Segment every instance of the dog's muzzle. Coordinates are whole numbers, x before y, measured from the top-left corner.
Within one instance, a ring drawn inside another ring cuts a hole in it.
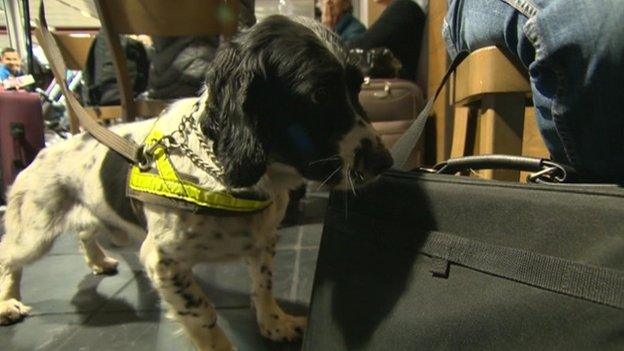
[[[393,163],[392,157],[386,147],[380,143],[374,143],[368,139],[364,139],[356,150],[354,157],[354,171],[359,172],[363,177],[365,181],[369,180],[381,174],[392,167]]]

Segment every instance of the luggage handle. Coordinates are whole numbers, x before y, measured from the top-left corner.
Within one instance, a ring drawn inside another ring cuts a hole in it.
[[[15,154],[13,161],[13,165],[15,169],[22,170],[26,167],[26,164],[24,154],[24,145],[25,131],[25,127],[23,123],[16,122],[12,122],[10,125],[10,133],[13,140],[13,144],[15,148]]]
[[[527,182],[531,182],[535,183],[539,182],[560,183],[567,181],[569,182],[574,170],[568,166],[563,165],[546,159],[518,156],[492,154],[492,155],[469,156],[451,159],[435,165],[431,171],[440,174],[454,174],[462,171],[488,169],[505,169],[534,172],[527,177]]]
[[[384,99],[390,95],[391,87],[391,82],[389,81],[385,81],[384,86],[384,90],[380,92],[374,92],[373,95],[376,98],[380,99]],[[366,77],[365,76],[363,86],[367,86],[371,84],[370,77]]]

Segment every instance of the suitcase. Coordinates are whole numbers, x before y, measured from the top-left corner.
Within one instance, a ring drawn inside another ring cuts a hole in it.
[[[410,81],[401,79],[367,79],[363,85],[359,95],[360,102],[372,123],[373,127],[379,132],[385,145],[390,148],[412,123],[424,106],[425,102],[422,90],[414,83]],[[411,167],[421,163],[423,150],[423,142],[421,141],[414,150],[408,162]]]
[[[551,184],[520,184],[420,172],[389,171],[379,182],[354,194],[337,192],[331,194],[318,258],[310,310],[309,326],[302,345],[304,351],[333,350],[618,350],[624,350],[624,188],[613,185]],[[565,178],[566,167],[557,168],[549,162],[518,157],[501,158],[515,169],[529,170],[555,181]],[[500,162],[487,158],[442,164],[438,169],[452,173],[468,168],[500,167]]]
[[[44,126],[41,101],[37,94],[23,91],[0,91],[0,164],[2,175],[2,200],[4,200],[6,191],[19,172],[32,162],[36,155],[45,146],[44,135]]]

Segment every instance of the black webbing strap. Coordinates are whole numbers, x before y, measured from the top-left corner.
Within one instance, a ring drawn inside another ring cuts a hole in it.
[[[489,244],[439,232],[432,232],[420,250],[424,254],[479,271],[562,294],[618,308],[624,310],[624,272],[576,262],[569,260],[514,248]],[[450,274],[452,276],[452,267]]]
[[[84,109],[70,90],[68,89],[66,80],[60,77],[65,77],[66,67],[60,51],[54,38],[48,28],[45,16],[44,1],[42,0],[40,4],[39,15],[39,22],[37,26],[37,33],[41,36],[39,45],[43,48],[55,77],[61,81],[57,82],[65,97],[69,108],[73,111],[86,131],[103,144],[115,151],[132,163],[137,163],[139,155],[140,146],[133,141],[125,139],[117,134],[102,126],[93,118]]]
[[[396,142],[391,149],[391,154],[394,161],[393,169],[402,170],[421,136],[426,124],[427,119],[433,107],[435,101],[451,74],[456,68],[469,54],[467,51],[461,51],[454,59],[436,90],[434,96],[429,99],[425,107],[407,130]]]

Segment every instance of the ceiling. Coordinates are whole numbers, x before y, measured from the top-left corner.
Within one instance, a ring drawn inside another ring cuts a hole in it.
[[[94,28],[99,28],[99,22],[96,8],[94,4],[93,0],[45,0],[46,12],[46,17],[50,26],[58,28],[69,29],[86,30]],[[282,13],[288,15],[298,15],[312,17],[314,0],[256,0],[255,7],[256,16],[259,20],[271,14]],[[9,45],[9,39],[5,29],[6,25],[6,19],[4,9],[4,1],[0,0],[0,47],[4,47]],[[29,0],[30,12],[31,19],[38,18],[38,10],[41,0]]]
[[[99,27],[99,23],[96,9],[92,0],[46,0],[46,16],[50,26],[54,27],[73,28],[95,28]],[[293,15],[313,16],[313,8],[314,0],[256,0],[256,15],[260,19],[271,14],[280,13],[280,8],[284,14]],[[29,0],[31,18],[36,18],[41,0]],[[0,26],[6,26],[6,21],[3,2],[0,0]]]

